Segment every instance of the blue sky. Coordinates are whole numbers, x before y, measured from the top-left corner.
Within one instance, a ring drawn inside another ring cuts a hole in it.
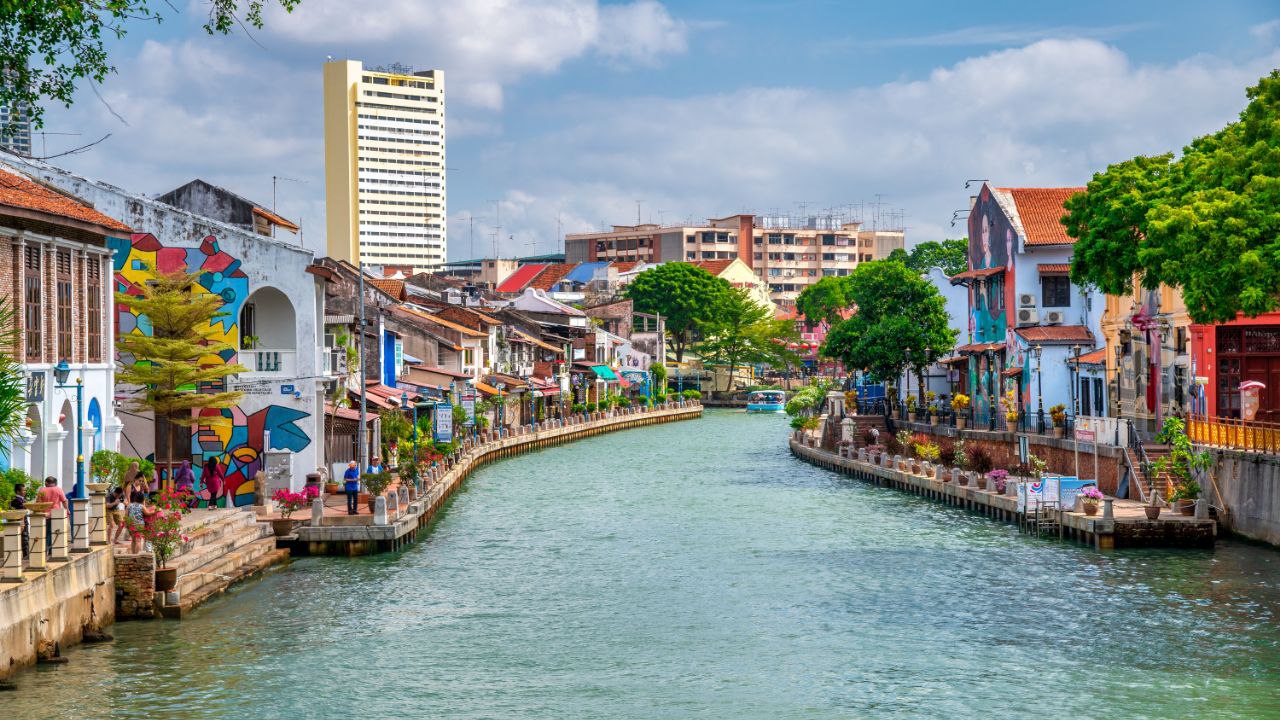
[[[467,219],[474,218],[477,252],[490,249],[495,201],[501,204],[503,254],[554,250],[557,215],[567,232],[635,221],[637,199],[644,220],[699,218],[739,212],[795,211],[800,200],[812,209],[869,202],[879,193],[886,207],[904,211],[909,243],[958,234],[948,224],[952,210],[966,206],[968,178],[989,178],[1003,185],[1077,185],[1111,161],[1172,149],[1233,119],[1244,105],[1244,88],[1280,63],[1280,8],[1273,3],[784,2],[535,0],[525,1],[305,0],[291,17],[272,11],[262,32],[211,39],[199,29],[203,4],[192,1],[158,28],[140,27],[116,46],[119,72],[94,93],[83,91],[73,109],[50,111],[47,130],[81,132],[81,137],[49,137],[50,153],[110,132],[111,139],[59,163],[139,192],[160,193],[198,176],[269,203],[272,174],[302,180],[280,184],[280,212],[302,220],[306,244],[323,252],[323,171],[319,66],[327,55],[445,69],[448,89],[450,257],[471,255]]]

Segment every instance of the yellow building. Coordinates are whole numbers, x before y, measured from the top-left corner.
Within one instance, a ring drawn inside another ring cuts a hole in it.
[[[1131,294],[1124,296],[1108,295],[1100,324],[1106,344],[1106,366],[1111,410],[1117,416],[1133,420],[1138,429],[1145,432],[1155,432],[1164,418],[1185,413],[1191,401],[1194,379],[1191,375],[1190,321],[1180,290],[1162,285],[1156,290],[1135,289]]]
[[[734,287],[746,289],[753,301],[757,304],[767,308],[772,314],[776,309],[776,305],[772,299],[769,286],[745,263],[740,259],[694,261],[693,264],[706,270],[714,276],[724,280]]]
[[[404,67],[365,69],[360,61],[340,60],[324,64],[323,79],[328,254],[331,258],[413,272],[431,270],[445,263],[447,224],[445,169],[445,90],[442,70],[413,71]]]

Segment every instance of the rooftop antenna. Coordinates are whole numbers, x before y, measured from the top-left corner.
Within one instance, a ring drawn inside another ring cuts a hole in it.
[[[561,216],[561,212],[557,211],[556,219],[557,225],[556,244],[557,252],[564,253],[563,243],[563,238]]]
[[[307,184],[306,181],[290,177],[273,175],[272,178],[273,187],[272,196],[272,212],[277,214],[277,186],[279,181],[293,182],[300,184]],[[275,238],[275,224],[271,223],[271,237]]]
[[[498,238],[502,228],[500,220],[500,200],[495,200],[495,222],[493,238],[493,246],[494,260],[499,259],[498,246]]]
[[[637,214],[637,219],[636,224],[638,225],[642,224],[641,217],[641,208],[642,200],[636,200]]]
[[[44,156],[48,156],[47,147],[47,135],[64,136],[81,136],[81,133],[75,132],[63,132],[41,131],[37,131],[41,137],[42,148],[41,155]]]
[[[990,181],[987,179],[968,179],[965,183],[965,189],[969,189],[972,183],[986,183]]]

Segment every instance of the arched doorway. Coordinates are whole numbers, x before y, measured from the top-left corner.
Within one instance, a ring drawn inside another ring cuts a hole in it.
[[[275,287],[261,287],[249,295],[239,316],[240,360],[251,372],[276,373],[293,373],[295,368],[297,327],[295,311],[289,297]]]
[[[103,420],[101,407],[97,399],[93,398],[89,402],[85,420],[94,430],[92,447],[85,449],[86,461],[95,452],[102,449],[103,427]]]

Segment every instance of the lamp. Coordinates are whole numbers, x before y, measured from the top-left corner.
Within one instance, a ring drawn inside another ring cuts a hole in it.
[[[54,368],[54,374],[56,382],[59,386],[64,385],[69,377],[70,368],[68,362],[63,358]]]
[[[73,386],[76,392],[76,413],[75,424],[76,446],[76,481],[70,500],[87,501],[87,496],[85,487],[82,424],[83,402],[83,378],[78,376],[74,386],[67,384],[70,372],[69,362],[64,358],[54,368],[54,375],[57,389],[71,389]]]
[[[1037,412],[1038,422],[1038,432],[1043,433],[1045,428],[1044,423],[1042,383],[1042,366],[1041,361],[1043,350],[1042,346],[1037,343],[1032,350],[1033,355],[1036,360],[1037,386],[1037,390],[1038,408]]]

